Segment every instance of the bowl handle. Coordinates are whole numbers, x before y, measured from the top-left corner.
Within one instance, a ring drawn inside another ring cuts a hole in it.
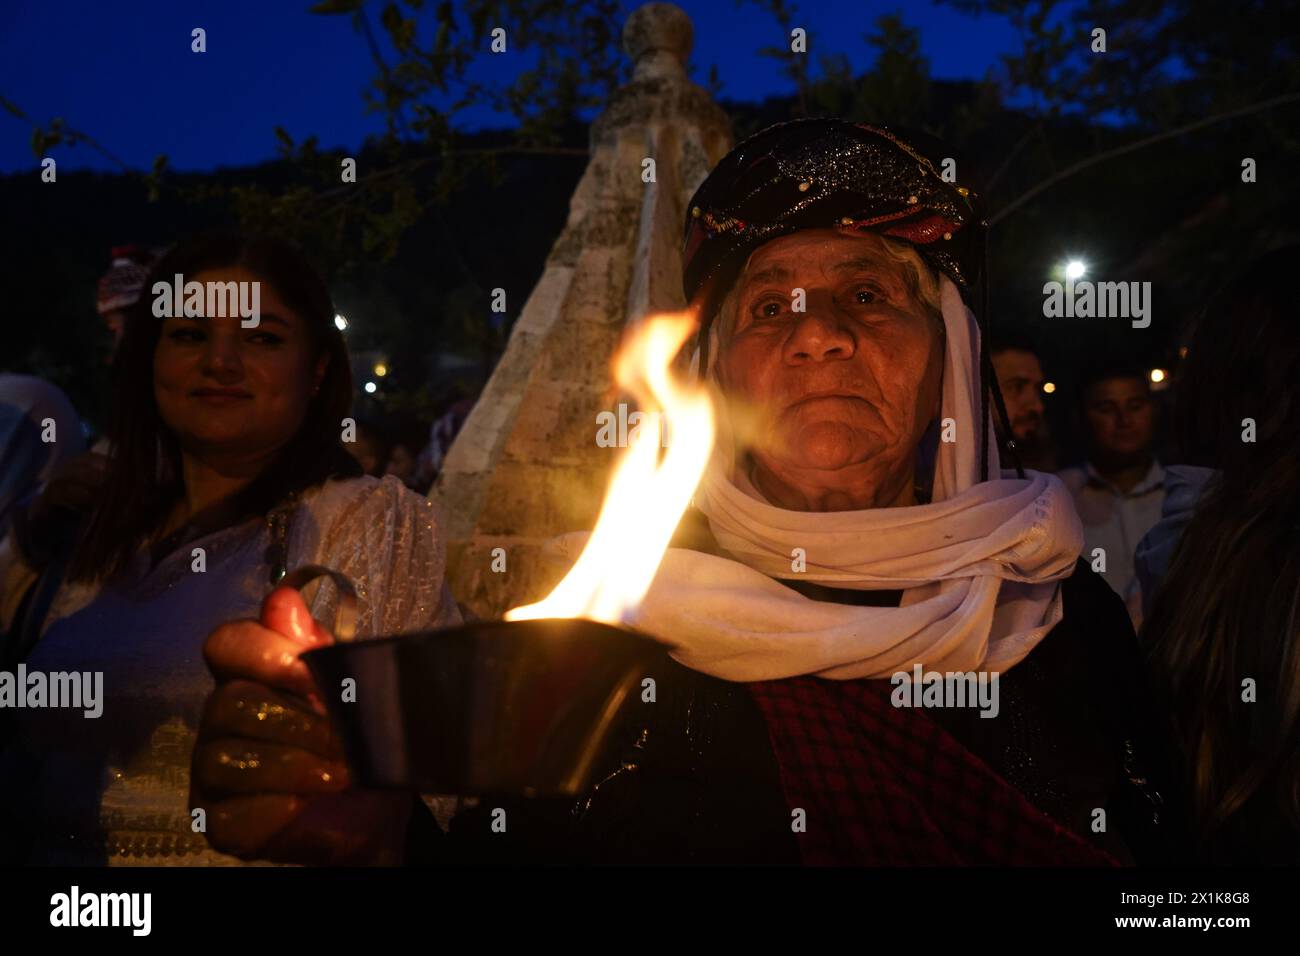
[[[322,565],[305,565],[288,572],[280,582],[280,586],[287,586],[299,590],[318,578],[327,577],[332,580],[338,592],[338,601],[331,631],[337,642],[349,642],[355,639],[357,612],[357,596],[355,587],[346,575]]]

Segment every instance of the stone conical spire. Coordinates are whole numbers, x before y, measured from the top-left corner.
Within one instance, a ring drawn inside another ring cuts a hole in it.
[[[541,598],[561,572],[540,558],[541,546],[554,535],[593,527],[618,449],[596,446],[597,415],[617,408],[608,367],[625,326],[651,312],[683,307],[680,246],[685,205],[707,173],[732,145],[727,116],[685,74],[694,31],[687,15],[672,3],[649,3],[634,11],[624,28],[623,47],[635,64],[632,81],[619,89],[591,128],[589,164],[572,198],[568,220],[512,332],[507,349],[446,460],[434,494],[447,516],[449,582],[457,599],[482,617],[495,618],[512,606]],[[493,571],[494,551],[504,549],[505,572]],[[643,181],[648,158],[653,160],[654,181]]]

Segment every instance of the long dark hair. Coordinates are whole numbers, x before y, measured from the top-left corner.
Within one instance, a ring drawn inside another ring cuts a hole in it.
[[[1162,688],[1181,755],[1190,801],[1190,820],[1204,854],[1231,841],[1234,832],[1300,831],[1300,622],[1297,618],[1300,572],[1300,324],[1291,275],[1300,247],[1293,246],[1265,256],[1213,298],[1195,331],[1180,380],[1176,419],[1187,462],[1219,469],[1186,528],[1145,623],[1144,634],[1156,684]],[[1243,702],[1243,680],[1254,679],[1258,699]],[[1249,421],[1254,421],[1254,441],[1248,441]]]
[[[341,425],[352,404],[352,377],[346,345],[334,321],[335,312],[325,282],[291,245],[274,237],[207,233],[178,243],[155,264],[145,286],[145,292],[129,315],[115,364],[112,448],[100,502],[91,516],[68,566],[68,580],[104,580],[122,567],[139,546],[159,528],[183,491],[180,444],[161,419],[154,395],[153,360],[163,321],[153,316],[151,289],[156,281],[171,281],[174,275],[193,276],[203,271],[241,266],[273,286],[280,299],[304,320],[315,357],[329,356],[319,391],[312,397],[300,428],[262,473],[232,502],[238,516],[262,515],[290,495],[331,478],[360,475],[360,469],[341,444]]]

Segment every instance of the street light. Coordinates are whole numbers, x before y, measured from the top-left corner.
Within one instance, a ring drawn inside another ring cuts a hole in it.
[[[1068,280],[1073,281],[1082,277],[1086,272],[1086,266],[1082,261],[1076,260],[1072,260],[1067,263],[1065,273]]]
[[[373,394],[377,391],[377,385],[374,381],[369,381],[365,383],[364,388],[365,392]]]
[[[345,317],[341,314],[336,314],[334,318],[334,322],[337,328],[341,331],[347,330],[348,323]]]

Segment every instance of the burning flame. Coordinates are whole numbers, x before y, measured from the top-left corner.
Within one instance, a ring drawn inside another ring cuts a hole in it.
[[[672,376],[672,361],[696,327],[693,312],[651,315],[639,326],[614,357],[614,379],[649,412],[616,466],[597,524],[579,558],[561,582],[542,601],[508,610],[506,620],[582,617],[614,625],[625,622],[648,590],[673,533],[707,465],[716,432],[713,406],[705,386],[682,383]],[[671,443],[660,459],[659,446],[663,415],[671,424]]]

